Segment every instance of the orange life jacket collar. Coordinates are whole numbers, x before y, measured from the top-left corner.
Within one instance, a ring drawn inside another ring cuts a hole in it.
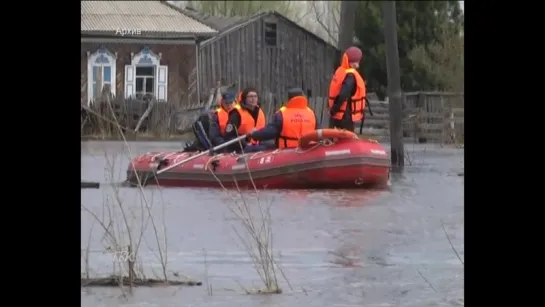
[[[297,96],[292,98],[287,102],[286,106],[287,108],[304,109],[308,107],[308,101],[306,97],[304,96]]]
[[[220,103],[220,108],[227,112],[229,112],[235,108],[235,106],[234,106],[230,109],[228,111],[228,109],[224,107],[224,103],[222,103],[224,102]]]

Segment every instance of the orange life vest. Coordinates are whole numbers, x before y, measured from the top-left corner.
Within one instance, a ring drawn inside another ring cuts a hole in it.
[[[234,111],[238,112],[241,116],[241,123],[239,128],[238,129],[238,134],[242,135],[251,132],[251,127],[249,131],[245,132],[247,128],[248,124],[247,122],[247,118],[242,114],[240,105],[235,105],[233,109],[232,109],[228,112],[223,108],[221,107],[217,108],[216,111],[218,118],[218,122],[220,130],[220,134],[225,137],[226,132],[230,132],[231,130],[227,131],[228,126],[227,124],[229,120],[229,113]],[[232,129],[234,128],[229,128]]]
[[[235,102],[236,104],[240,105],[242,101],[242,92],[239,92],[236,97]]]
[[[265,116],[261,108],[259,108],[257,120],[256,121],[247,109],[241,108],[240,112],[242,116],[247,117],[242,121],[249,127],[244,127],[244,130],[241,126],[240,130],[251,132],[253,128],[260,129],[264,128],[265,126]],[[259,141],[254,139],[250,139],[248,143],[255,144],[259,144]]]
[[[220,107],[216,109],[216,114],[218,114],[218,123],[220,127],[220,132],[221,136],[225,136],[225,131],[227,128],[227,124],[229,121],[229,113],[240,110],[240,106],[239,105],[235,105],[235,107],[228,111],[223,108],[220,105]]]
[[[352,121],[355,122],[362,119],[365,106],[366,89],[364,80],[356,69],[350,68],[346,68],[341,65],[336,71],[330,84],[328,105],[330,110],[332,108],[336,98],[339,94],[342,87],[342,84],[347,74],[351,72],[354,76],[356,81],[356,90],[354,95],[349,99],[352,104]],[[347,108],[347,101],[343,101],[340,110],[331,117],[335,119],[341,120]],[[345,54],[343,57],[343,63],[346,56]]]
[[[241,116],[241,124],[239,128],[239,135],[246,134],[252,132],[253,128],[260,129],[265,126],[265,121],[263,112],[259,108],[258,118],[256,122],[253,117],[249,111],[242,107],[238,110]],[[250,139],[249,143],[257,144],[257,140]]]
[[[298,141],[300,137],[316,129],[316,119],[315,114],[308,106],[308,101],[306,97],[302,96],[297,96],[290,99],[286,105],[279,109],[282,115],[283,123],[279,138],[277,140],[277,148],[294,148],[298,146]]]

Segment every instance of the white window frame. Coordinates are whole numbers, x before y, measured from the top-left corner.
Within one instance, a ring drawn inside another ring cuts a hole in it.
[[[139,53],[130,55],[132,56],[131,65],[125,65],[125,97],[127,98],[136,96],[136,67],[154,67],[154,90],[153,95],[160,101],[166,101],[168,92],[168,67],[164,65],[160,65],[161,54],[155,54],[148,48],[143,48]]]
[[[91,101],[96,98],[93,93],[93,89],[95,85],[95,81],[93,79],[93,72],[95,67],[101,67],[102,75],[101,79],[102,83],[100,88],[102,89],[105,84],[110,84],[111,92],[114,96],[116,93],[116,54],[113,53],[104,48],[100,48],[92,54],[88,53],[87,66],[87,99],[88,105],[90,105]],[[110,82],[104,82],[104,67],[109,66],[111,75],[110,78]],[[101,95],[101,91],[96,94]]]

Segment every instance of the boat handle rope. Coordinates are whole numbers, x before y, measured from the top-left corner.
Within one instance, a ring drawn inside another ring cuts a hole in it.
[[[331,146],[337,142],[335,142],[329,139],[322,139],[310,148],[306,150],[300,150],[299,147],[295,148],[295,153],[302,154],[307,153],[321,146],[327,147]],[[237,154],[233,153],[226,155],[222,153],[218,155],[210,157],[206,163],[204,169],[208,170],[211,163],[215,161],[219,161],[224,158],[228,156],[237,156]],[[257,152],[250,156],[248,160],[253,160],[258,158],[262,158],[270,156],[277,154],[282,151],[279,148],[273,151],[263,155],[259,155],[263,152]]]
[[[259,158],[263,158],[265,157],[274,155],[280,152],[280,150],[279,149],[275,149],[275,150],[266,154],[259,156],[264,152],[257,152],[250,156],[249,160],[253,160]]]
[[[334,145],[336,142],[326,138],[321,140],[307,150],[300,150],[299,147],[295,148],[295,152],[301,154],[307,153],[315,149],[320,146],[328,147]]]
[[[369,138],[366,139],[366,140],[373,143],[379,143],[377,140]]]
[[[215,156],[210,157],[206,163],[204,167],[204,170],[208,170],[211,163],[213,163],[215,161],[219,161],[224,158],[228,156],[222,153],[219,154]]]

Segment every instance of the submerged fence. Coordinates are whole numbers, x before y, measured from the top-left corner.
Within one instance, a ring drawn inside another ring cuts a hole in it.
[[[429,142],[445,144],[463,143],[464,133],[464,93],[436,92],[406,92],[404,96],[403,109],[404,113],[403,134],[406,142],[415,142],[420,143]],[[373,115],[372,117],[366,109],[362,134],[384,140],[389,140],[389,101],[379,101],[374,93],[370,93],[368,98]],[[310,106],[315,112],[323,127],[327,128],[329,124],[329,116],[327,108],[327,99],[323,97],[310,97],[309,102]],[[263,105],[263,109],[270,118],[276,109],[281,108],[281,103],[273,99],[269,99]],[[360,123],[356,123],[356,132],[359,132]]]
[[[208,100],[180,107],[170,103],[152,100],[118,99],[108,96],[104,96],[94,102],[90,107],[82,106],[82,135],[99,133],[106,134],[115,132],[117,128],[115,122],[125,129],[142,133],[146,133],[161,137],[183,133],[187,131],[202,109],[209,105],[216,105],[217,94],[213,94],[217,89],[212,89]],[[464,93],[434,92],[410,92],[404,94],[403,109],[404,113],[403,134],[407,142],[429,142],[445,144],[458,143],[463,143],[464,135]],[[383,140],[389,140],[389,101],[380,101],[371,93],[369,97],[370,108],[374,112],[372,117],[366,110],[362,134]],[[323,97],[309,97],[309,105],[315,112],[323,127],[328,127],[329,121],[329,116],[327,108],[327,99]],[[265,93],[260,96],[261,107],[270,120],[275,112],[286,102],[276,98],[270,93]],[[112,113],[108,103],[111,103],[115,116]],[[356,132],[359,132],[359,124],[356,124]]]

